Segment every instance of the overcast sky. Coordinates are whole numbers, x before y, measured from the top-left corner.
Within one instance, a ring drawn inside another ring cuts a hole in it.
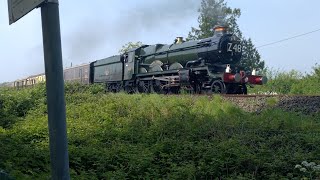
[[[60,0],[60,23],[61,27],[63,60],[64,67],[69,67],[71,63],[75,65],[89,62],[106,57],[117,54],[122,45],[130,41],[140,41],[145,44],[166,43],[172,43],[175,37],[180,36],[186,37],[192,26],[197,26],[198,11],[201,0],[129,0],[125,1],[113,0],[94,0],[90,1]],[[240,8],[242,13],[238,23],[245,36],[251,38],[257,47],[266,44],[286,38],[312,31],[320,28],[319,20],[320,16],[320,0],[262,0],[258,1],[248,0],[228,0],[228,5],[234,8]],[[8,19],[7,0],[0,0],[0,78],[0,82],[11,81],[34,74],[44,72],[44,65],[42,43],[41,18],[40,9],[35,9],[17,22],[9,26]],[[308,35],[258,49],[267,66],[276,69],[287,71],[293,69],[303,72],[310,72],[312,68],[320,59],[320,31]]]

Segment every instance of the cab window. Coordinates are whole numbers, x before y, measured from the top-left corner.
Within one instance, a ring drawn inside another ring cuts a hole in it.
[[[134,53],[132,51],[130,54],[129,52],[128,60],[129,62],[133,62],[134,58]]]

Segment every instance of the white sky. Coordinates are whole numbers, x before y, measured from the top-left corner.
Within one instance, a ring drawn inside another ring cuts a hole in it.
[[[107,0],[78,1],[72,0],[65,1],[60,0],[60,23],[61,27],[63,60],[64,67],[77,64],[86,63],[109,56],[117,54],[122,45],[130,41],[140,41],[145,44],[166,43],[172,43],[175,37],[180,36],[186,37],[192,26],[197,26],[198,11],[201,0],[133,0],[129,1]],[[258,46],[318,29],[320,28],[319,20],[320,16],[320,0],[314,0],[262,0],[258,1],[248,0],[228,0],[228,5],[234,8],[241,8],[242,14],[238,22],[245,36],[252,38],[254,44]],[[1,55],[0,82],[11,81],[34,74],[44,72],[42,41],[41,18],[40,9],[36,9],[12,25],[8,25],[7,0],[0,0],[0,51]],[[302,72],[310,72],[312,68],[320,59],[320,31],[315,33],[277,44],[258,49],[267,66],[275,69],[284,70],[295,69]]]

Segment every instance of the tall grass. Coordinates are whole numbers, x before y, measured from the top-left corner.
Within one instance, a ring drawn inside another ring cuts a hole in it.
[[[253,89],[249,89],[249,93],[259,93],[273,92],[279,94],[289,94],[312,95],[320,95],[320,66],[316,64],[313,68],[312,72],[304,74],[298,71],[294,70],[288,71],[290,72],[285,72],[278,70],[271,69],[267,69],[263,74],[267,76],[269,80],[267,84],[261,86],[257,86]]]
[[[293,166],[305,160],[319,163],[320,151],[320,124],[318,116],[310,116],[285,112],[275,109],[266,110],[258,114],[244,112],[224,101],[218,95],[212,98],[187,95],[169,96],[153,94],[135,94],[135,95],[103,93],[103,89],[98,86],[89,86],[73,85],[66,85],[67,134],[68,133],[71,178],[76,179],[136,179],[140,178],[151,179],[263,179],[302,178],[303,174]],[[44,86],[40,85],[31,89],[27,89],[16,91],[1,90],[0,99],[3,105],[1,109],[0,145],[1,149],[0,158],[0,169],[4,170],[17,179],[50,179],[50,166],[47,116]],[[11,112],[14,121],[3,123]]]

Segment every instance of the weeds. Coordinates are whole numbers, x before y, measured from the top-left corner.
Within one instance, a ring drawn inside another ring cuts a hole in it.
[[[228,103],[223,101],[221,97],[215,95],[213,99],[188,95],[170,96],[151,94],[139,94],[129,95],[122,93],[104,93],[100,86],[87,86],[66,84],[67,131],[68,135],[71,178],[76,179],[135,179],[139,178],[152,179],[262,179],[301,178],[306,175],[299,173],[292,167],[296,164],[305,160],[312,161],[319,164],[320,148],[320,123],[316,116],[298,115],[282,111],[274,108],[264,111],[258,115],[244,112]],[[0,145],[1,149],[0,160],[0,169],[4,170],[17,179],[50,179],[50,171],[48,131],[44,85],[34,88],[15,91],[1,90],[1,110]],[[4,121],[11,116],[10,126]],[[268,103],[271,107],[275,103],[272,98]]]

